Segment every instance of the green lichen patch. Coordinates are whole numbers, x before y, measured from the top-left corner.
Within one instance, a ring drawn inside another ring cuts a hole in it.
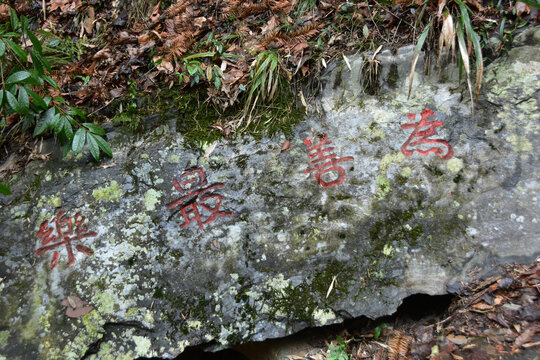
[[[149,189],[145,194],[144,199],[144,203],[146,210],[150,211],[154,211],[156,208],[156,204],[158,204],[162,195],[162,192],[153,189]]]
[[[109,186],[102,187],[93,190],[92,194],[95,200],[99,201],[101,200],[109,202],[114,202],[119,200],[122,195],[122,190],[116,180],[111,181]]]

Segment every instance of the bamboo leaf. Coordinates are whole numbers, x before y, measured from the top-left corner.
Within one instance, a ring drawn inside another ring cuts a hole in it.
[[[6,46],[4,42],[0,39],[0,57],[1,57],[5,54],[6,48]]]

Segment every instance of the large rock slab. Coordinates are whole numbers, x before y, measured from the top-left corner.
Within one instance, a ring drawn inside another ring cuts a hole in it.
[[[188,346],[204,344],[214,348],[242,342],[286,335],[308,326],[331,324],[351,316],[377,317],[394,312],[404,297],[415,293],[442,294],[478,268],[514,260],[528,262],[540,254],[538,180],[540,58],[537,43],[516,48],[486,68],[484,90],[475,114],[471,114],[468,91],[454,80],[443,82],[423,74],[420,58],[411,100],[406,97],[412,48],[400,49],[397,54],[381,52],[378,77],[372,78],[369,91],[379,91],[376,97],[363,92],[361,67],[367,65],[362,55],[348,59],[352,69],[338,63],[323,79],[325,86],[310,118],[294,128],[290,149],[281,151],[285,136],[256,140],[248,138],[205,145],[201,152],[188,150],[174,126],[163,125],[136,142],[116,131],[109,133],[115,147],[113,160],[99,167],[84,156],[47,162],[34,161],[10,181],[15,195],[0,198],[0,358],[18,359],[127,359],[156,356],[173,358]],[[444,77],[454,78],[450,66]]]

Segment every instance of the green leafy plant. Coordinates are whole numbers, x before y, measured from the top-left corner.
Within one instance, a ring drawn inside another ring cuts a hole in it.
[[[271,101],[274,97],[283,80],[282,71],[282,67],[279,55],[277,51],[271,50],[261,52],[257,57],[255,65],[251,71],[251,81],[249,84],[247,98],[245,104],[244,117],[251,113],[256,105],[261,101]]]
[[[328,353],[327,360],[349,360],[349,356],[346,351],[347,347],[346,343],[345,342],[342,338],[338,336],[337,341],[337,345],[330,345],[328,349]]]
[[[480,42],[481,38],[474,29],[469,14],[471,11],[465,3],[461,0],[450,0],[442,3],[436,16],[443,19],[439,37],[439,51],[438,60],[440,73],[443,48],[447,49],[447,58],[449,54],[454,54],[455,46],[455,40],[457,39],[460,57],[460,70],[464,69],[471,99],[471,108],[474,113],[474,103],[478,101],[480,91],[483,77],[483,59],[481,43]],[[413,58],[409,80],[409,87],[408,96],[410,97],[416,64],[421,50],[430,32],[434,30],[432,17],[419,38],[413,54]],[[471,71],[469,51],[472,47],[474,51],[474,55],[476,75],[475,88],[475,95],[473,98],[473,87],[470,79]],[[419,24],[427,7],[426,4],[421,11],[416,23]],[[454,17],[456,20],[454,24]]]
[[[105,135],[105,131],[97,125],[89,123],[80,124],[78,120],[85,119],[85,114],[81,110],[66,105],[64,99],[60,97],[42,96],[49,85],[59,90],[57,83],[47,73],[52,71],[51,65],[43,53],[43,48],[42,44],[35,34],[29,30],[29,19],[23,16],[18,17],[14,10],[10,8],[10,22],[0,25],[0,116],[0,144],[16,135],[19,131],[23,133],[34,127],[33,136],[39,136],[49,129],[56,136],[64,147],[64,156],[72,149],[76,154],[81,151],[87,139],[90,152],[99,161],[100,149],[110,156],[113,156],[109,146],[102,136]],[[25,47],[28,39],[32,46]]]
[[[373,336],[374,340],[378,340],[380,337],[383,331],[383,329],[387,328],[387,324],[386,323],[382,323],[382,324],[377,326],[374,330]]]

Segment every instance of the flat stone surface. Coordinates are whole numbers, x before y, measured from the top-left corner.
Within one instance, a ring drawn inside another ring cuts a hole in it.
[[[329,324],[362,315],[373,318],[393,313],[404,297],[414,293],[443,294],[449,285],[468,278],[470,271],[509,261],[530,261],[540,254],[539,200],[539,115],[540,59],[537,36],[523,37],[537,43],[516,48],[486,68],[484,88],[473,116],[467,90],[453,79],[443,83],[424,75],[420,58],[411,99],[406,99],[412,48],[380,54],[379,77],[370,85],[379,95],[365,95],[362,80],[367,64],[361,55],[349,58],[352,70],[340,63],[323,77],[324,88],[307,119],[293,129],[290,149],[281,151],[285,136],[256,140],[248,138],[205,145],[200,152],[186,149],[181,135],[165,124],[136,142],[114,129],[108,135],[114,146],[114,159],[97,167],[86,155],[47,162],[34,161],[9,181],[15,195],[0,198],[0,359],[78,359],[87,354],[89,359],[127,359],[156,356],[172,358],[191,345],[206,344],[212,348],[287,335],[306,327]],[[75,296],[95,308],[81,317],[67,317],[76,311]],[[448,66],[443,78],[454,79],[456,74]]]

